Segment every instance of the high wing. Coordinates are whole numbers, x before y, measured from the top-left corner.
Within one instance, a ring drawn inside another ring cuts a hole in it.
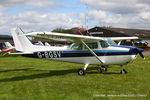
[[[41,39],[43,39],[55,41],[64,41],[77,42],[81,42],[81,40],[84,40],[85,42],[89,42],[103,40],[108,38],[114,40],[114,41],[127,40],[131,40],[138,39],[138,37],[100,37],[86,36],[81,35],[67,34],[61,33],[47,32],[33,32],[25,34],[26,36],[33,37]]]
[[[25,34],[26,36],[38,38],[43,39],[55,41],[64,41],[77,42],[81,42],[81,40],[88,41],[88,42],[93,41],[105,40],[103,39],[105,38],[99,37],[86,36],[80,35],[67,34],[61,33],[47,32],[31,32],[33,33],[29,33]]]
[[[140,39],[137,37],[111,37],[110,39],[114,40],[114,41],[127,40],[131,40]]]

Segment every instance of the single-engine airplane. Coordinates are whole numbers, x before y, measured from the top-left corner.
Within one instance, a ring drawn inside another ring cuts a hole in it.
[[[111,37],[109,38],[99,37],[85,36],[81,35],[65,34],[61,33],[45,32],[38,32],[24,33],[20,28],[16,28],[11,30],[16,50],[21,54],[32,57],[39,58],[43,58],[55,60],[71,62],[85,64],[84,68],[79,69],[78,72],[79,75],[84,75],[86,74],[86,70],[89,64],[99,65],[101,71],[107,71],[107,67],[110,65],[117,65],[121,66],[121,70],[120,73],[124,74],[128,72],[123,68],[123,65],[126,65],[134,60],[137,56],[137,54],[141,54],[139,55],[144,58],[143,54],[141,53],[145,50],[139,48],[126,46],[122,46],[115,44],[113,40],[123,40],[134,39],[138,39],[138,37]],[[39,38],[56,41],[69,41],[74,42],[74,43],[67,47],[66,46],[62,47],[50,46],[45,46],[33,45],[27,37],[27,36]]]

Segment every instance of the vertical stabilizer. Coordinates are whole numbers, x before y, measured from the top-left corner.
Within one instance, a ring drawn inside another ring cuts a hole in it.
[[[25,36],[22,30],[18,27],[16,28],[11,30],[12,36],[13,36],[13,40],[15,45],[16,50],[19,51],[24,52],[28,52],[28,50],[33,50],[34,48],[33,44],[31,43],[29,39]]]
[[[15,48],[8,42],[4,42],[4,43],[6,47],[6,49]]]

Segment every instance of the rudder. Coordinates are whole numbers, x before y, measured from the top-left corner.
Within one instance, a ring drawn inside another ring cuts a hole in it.
[[[24,52],[28,52],[28,51],[30,47],[30,50],[34,48],[33,44],[31,43],[29,39],[25,36],[22,30],[18,27],[14,29],[11,29],[11,31],[12,35],[16,50],[19,51]]]

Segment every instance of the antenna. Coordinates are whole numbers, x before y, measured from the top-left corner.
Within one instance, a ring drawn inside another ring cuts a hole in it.
[[[85,2],[86,9],[87,11],[85,15],[85,28],[87,32],[86,33],[87,37],[89,35],[88,28],[88,12],[89,10],[87,4]]]

